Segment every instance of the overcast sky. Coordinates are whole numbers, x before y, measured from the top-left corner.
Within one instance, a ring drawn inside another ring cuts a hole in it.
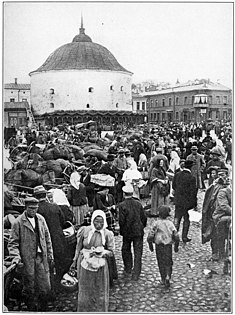
[[[65,2],[16,2],[4,4],[3,42],[4,46],[4,83],[11,83],[17,77],[19,83],[30,83],[29,73],[41,66],[50,54],[56,49],[64,44],[72,42],[73,37],[78,34],[81,21],[81,12],[83,17],[85,32],[90,36],[93,42],[103,45],[111,52],[122,66],[133,73],[132,82],[136,83],[146,80],[164,81],[174,84],[178,78],[180,82],[197,79],[209,78],[214,82],[218,81],[229,87],[233,87],[233,3],[137,3],[95,2],[97,3]]]

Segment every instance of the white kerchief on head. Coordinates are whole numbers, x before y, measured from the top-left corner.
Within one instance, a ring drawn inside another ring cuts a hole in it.
[[[75,171],[71,174],[70,179],[70,183],[75,189],[79,190],[80,185],[80,181],[81,175],[77,172]]]
[[[107,226],[106,216],[105,213],[101,210],[95,210],[92,215],[91,222],[91,226],[92,228],[90,232],[89,231],[88,240],[88,245],[90,242],[91,238],[94,233],[95,233],[96,229],[93,222],[94,222],[94,220],[97,216],[101,216],[103,218],[104,222],[103,228],[100,230],[99,231],[101,234],[103,247],[105,244],[105,240],[104,229],[107,228],[108,224]]]

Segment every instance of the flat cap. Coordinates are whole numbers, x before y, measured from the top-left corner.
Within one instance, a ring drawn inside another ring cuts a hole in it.
[[[220,168],[221,169],[218,169],[217,173],[219,174],[217,175],[224,174],[228,174],[228,169],[226,168]]]
[[[25,205],[28,204],[38,204],[39,202],[39,200],[33,197],[26,197],[25,200]]]
[[[194,146],[191,147],[191,150],[198,150],[198,147],[194,145]]]
[[[134,190],[132,185],[125,185],[122,189],[124,193],[131,194],[133,194]]]
[[[43,185],[38,185],[40,186],[36,186],[34,189],[34,195],[40,194],[43,193],[47,193],[47,191],[44,187]]]

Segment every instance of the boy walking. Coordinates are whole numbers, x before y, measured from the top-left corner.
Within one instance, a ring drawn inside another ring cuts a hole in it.
[[[160,207],[159,208],[159,218],[155,222],[152,227],[149,233],[147,240],[148,241],[150,250],[153,251],[153,243],[155,243],[156,254],[159,270],[161,277],[161,284],[165,285],[166,289],[170,287],[170,278],[171,280],[173,262],[172,257],[172,243],[175,242],[175,251],[178,251],[179,236],[175,227],[173,223],[168,218],[170,214],[170,207],[165,205]]]

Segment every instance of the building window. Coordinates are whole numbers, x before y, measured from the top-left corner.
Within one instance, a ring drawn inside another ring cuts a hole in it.
[[[180,113],[176,112],[176,120],[179,120],[179,114]]]
[[[208,118],[210,118],[211,120],[212,116],[212,111],[209,111],[208,114]]]
[[[191,114],[191,118],[193,121],[194,117],[194,111],[192,111]]]
[[[179,105],[179,97],[176,97],[176,105]]]
[[[165,119],[165,113],[162,113],[162,121],[166,120]]]
[[[15,102],[15,98],[10,98],[10,102]]]
[[[158,107],[158,101],[159,100],[155,99],[155,106]]]
[[[113,85],[110,86],[110,87],[111,92],[112,91],[114,90]]]
[[[22,118],[19,118],[19,125],[20,125],[24,124],[22,122]]]
[[[162,99],[162,106],[165,107],[165,99]]]
[[[216,104],[220,104],[220,96],[216,96]]]
[[[169,98],[169,106],[173,105],[172,104],[172,98]]]
[[[90,108],[90,105],[88,104],[87,103],[86,108]]]
[[[50,94],[54,94],[54,89],[52,87],[50,90]]]
[[[208,103],[211,104],[212,104],[212,95],[208,96]]]
[[[94,88],[93,87],[89,87],[88,92],[91,93],[93,92]]]
[[[118,108],[119,104],[117,102],[116,104],[116,108]]]
[[[25,91],[23,91],[23,94],[25,94]]]
[[[145,102],[142,102],[142,110],[145,110]]]
[[[160,119],[160,113],[157,113],[157,120],[159,123]]]
[[[11,94],[13,94],[13,91],[11,91]]]
[[[227,111],[223,111],[223,119],[225,119],[226,121],[227,117]]]
[[[154,113],[154,121],[156,121],[156,113]]]
[[[123,91],[123,86],[121,86],[120,89],[120,91]]]
[[[137,102],[137,110],[140,110],[140,102]]]
[[[187,97],[184,97],[184,105],[188,104],[187,103]]]
[[[54,103],[50,103],[50,108],[54,108]]]
[[[153,107],[153,100],[151,98],[151,103],[150,107]]]
[[[150,117],[151,117],[150,119],[152,122],[153,118],[153,114],[151,113]]]
[[[223,104],[226,105],[227,103],[227,96],[223,96]]]

